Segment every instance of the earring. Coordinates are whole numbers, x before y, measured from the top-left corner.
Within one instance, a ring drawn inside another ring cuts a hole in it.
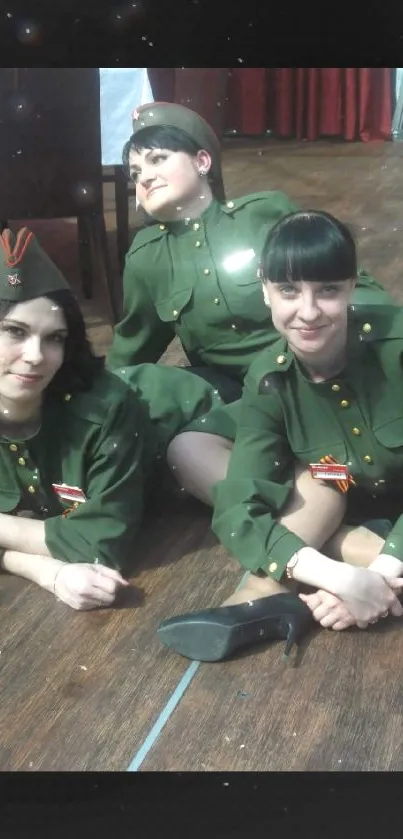
[[[204,177],[207,173],[206,174],[206,170],[202,169],[200,169],[199,168],[198,173],[200,177]]]

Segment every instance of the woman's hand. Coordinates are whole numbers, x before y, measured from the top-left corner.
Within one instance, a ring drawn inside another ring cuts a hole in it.
[[[371,564],[368,569],[376,571],[386,577],[391,577],[396,578],[403,575],[403,562],[391,555],[381,553]]]
[[[56,570],[53,586],[55,596],[75,610],[88,610],[104,606],[109,606],[114,602],[120,588],[130,585],[119,572],[101,564],[79,563],[71,564],[65,563]]]
[[[299,596],[311,610],[314,618],[324,627],[338,631],[341,631],[349,627],[354,625],[361,629],[367,628],[368,622],[357,621],[350,611],[346,603],[335,595],[323,590],[319,590],[309,595],[301,594]],[[387,617],[385,613],[382,617]]]
[[[346,603],[336,596],[324,590],[319,590],[310,594],[299,594],[300,599],[309,607],[315,620],[319,622],[323,627],[340,631],[345,629],[350,626],[357,625],[361,628],[366,628],[367,623],[363,623],[357,622],[355,618],[351,613]]]
[[[403,608],[397,598],[396,593],[403,591],[403,579],[396,579],[392,577],[384,577],[375,570],[349,567],[349,573],[344,579],[340,588],[336,593],[347,606],[349,611],[358,624],[367,624],[373,622],[389,613],[395,616],[403,616]]]

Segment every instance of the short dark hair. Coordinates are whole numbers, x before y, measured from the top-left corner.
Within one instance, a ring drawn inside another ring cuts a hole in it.
[[[260,268],[263,282],[311,281],[328,282],[340,282],[357,277],[357,260],[355,242],[347,226],[327,212],[306,210],[295,212],[284,217],[271,228],[263,248]]]
[[[122,154],[123,169],[127,177],[130,177],[129,155],[132,150],[139,152],[144,149],[163,148],[174,152],[181,151],[195,157],[202,148],[192,137],[182,130],[171,126],[151,126],[143,129],[130,137],[130,139],[125,143]]]
[[[68,331],[65,343],[65,350],[63,363],[48,386],[47,392],[60,394],[68,392],[86,391],[90,389],[95,377],[104,366],[104,359],[99,357],[94,354],[87,336],[84,319],[78,303],[72,292],[68,289],[64,289],[43,295],[59,306],[63,311]],[[18,304],[4,300],[0,300],[0,322],[4,319],[12,308]]]

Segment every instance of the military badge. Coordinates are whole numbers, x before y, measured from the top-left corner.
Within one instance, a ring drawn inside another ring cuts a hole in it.
[[[13,272],[15,273],[9,274],[8,273],[7,280],[8,284],[11,286],[16,286],[21,285],[22,282],[18,271]]]
[[[70,501],[79,505],[87,500],[83,490],[78,487],[70,486],[63,483],[59,484],[53,483],[52,486],[53,489],[59,498],[64,501]]]
[[[347,492],[351,485],[355,485],[355,481],[349,473],[348,467],[343,464],[338,464],[331,454],[320,458],[320,463],[314,463],[310,464],[310,471],[313,478],[318,479],[335,481],[337,487],[343,494]]]

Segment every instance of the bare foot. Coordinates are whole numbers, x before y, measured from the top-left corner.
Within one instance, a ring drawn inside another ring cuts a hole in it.
[[[235,605],[252,601],[276,594],[292,593],[289,588],[268,577],[264,578],[250,575],[240,589],[236,591],[221,604],[224,606]]]

